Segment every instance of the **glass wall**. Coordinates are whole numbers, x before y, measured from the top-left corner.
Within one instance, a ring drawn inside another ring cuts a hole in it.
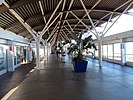
[[[20,46],[14,46],[14,52],[13,50],[14,54],[14,65],[20,64],[20,58],[21,60],[20,55]]]
[[[107,45],[103,45],[103,58],[108,58],[108,54],[107,56],[108,53],[108,50]]]
[[[102,46],[102,53],[103,59],[109,61],[121,64],[125,64],[126,62],[126,65],[131,66],[133,66],[133,42],[126,42],[124,43],[126,44],[122,43],[124,45],[121,45],[121,43],[107,44]],[[98,56],[98,51],[99,50],[95,51],[95,57],[98,58],[99,54]],[[121,49],[122,47],[122,51]],[[121,60],[122,58],[122,62]],[[122,54],[124,55],[121,55]]]
[[[6,68],[7,68],[7,45],[0,44],[0,70],[2,70]]]
[[[127,42],[126,45],[126,61],[129,62],[133,62],[133,42]]]
[[[20,62],[20,47],[18,45],[16,48],[16,52],[17,64],[21,63]]]
[[[109,45],[108,46],[108,59],[113,59],[113,45],[111,44]]]
[[[114,60],[121,60],[121,54],[120,43],[115,43],[114,46]]]

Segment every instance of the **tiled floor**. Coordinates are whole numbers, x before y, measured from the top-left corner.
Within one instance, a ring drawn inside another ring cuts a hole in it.
[[[97,61],[95,60],[88,59],[89,61],[88,68],[86,73],[75,73],[71,70],[73,70],[72,65],[69,59],[67,59],[66,63],[61,63],[63,62],[58,59],[58,61],[55,55],[50,55],[50,56],[47,62],[41,64],[41,70],[38,71],[36,70],[32,73],[20,84],[18,88],[8,99],[9,100],[133,100],[133,77],[132,70],[130,70],[130,73],[127,72],[110,66],[114,66],[117,64],[113,64],[104,62],[103,67],[102,69],[99,69]]]

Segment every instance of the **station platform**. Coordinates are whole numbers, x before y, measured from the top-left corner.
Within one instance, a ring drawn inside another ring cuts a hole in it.
[[[20,67],[16,68],[14,72],[9,72],[4,74],[0,76],[0,100],[1,100],[1,98],[5,96],[8,92],[16,87],[27,77],[29,72],[33,69],[34,69],[35,65],[35,62],[33,61],[30,63],[26,64],[22,64]]]
[[[95,59],[88,58],[88,68],[86,73],[77,73],[73,72],[73,66],[70,59],[67,56],[66,63],[62,63],[62,61],[58,58],[57,58],[55,54],[51,54],[47,60],[48,61],[42,61],[41,64],[41,69],[39,70],[32,70],[32,72],[28,74],[28,76],[24,78],[24,80],[17,86],[16,87],[15,91],[8,96],[7,100],[133,100],[133,69],[125,66],[122,66],[115,64],[107,62],[103,62],[103,66],[100,70],[97,60]],[[10,83],[10,81],[7,82]]]

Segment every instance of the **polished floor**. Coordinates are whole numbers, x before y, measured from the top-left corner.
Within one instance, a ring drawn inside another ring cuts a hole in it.
[[[56,58],[56,55],[52,54],[54,55],[50,55],[49,59],[45,62],[41,64],[41,70],[37,71],[38,70],[35,70],[31,73],[29,75],[18,87],[16,91],[7,99],[10,100],[133,100],[133,71],[131,67],[131,70],[126,68],[131,71],[124,71],[127,69],[119,66],[118,67],[120,68],[116,68],[117,65],[106,62],[104,62],[102,69],[99,69],[98,65],[97,60],[88,59],[89,62],[87,72],[85,73],[74,73],[70,59],[66,59],[66,63],[62,63],[62,61],[61,60]]]

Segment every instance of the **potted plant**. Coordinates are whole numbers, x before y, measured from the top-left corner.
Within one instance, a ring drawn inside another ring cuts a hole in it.
[[[76,43],[71,43],[70,47],[67,49],[69,50],[68,54],[74,54],[74,57],[72,59],[74,67],[74,72],[86,72],[88,62],[86,60],[85,56],[83,54],[84,50],[88,48],[91,48],[89,49],[94,48],[96,51],[96,47],[95,44],[93,42],[92,35],[89,36],[84,39],[82,39],[82,35],[84,35],[82,33],[78,35],[75,35],[77,34],[73,32],[71,33],[72,39],[74,39]]]

